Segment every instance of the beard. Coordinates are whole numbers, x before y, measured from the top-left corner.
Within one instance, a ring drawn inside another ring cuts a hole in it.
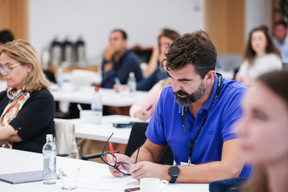
[[[188,94],[188,93],[182,90],[176,91],[178,92],[173,92],[176,99],[176,101],[179,105],[184,106],[186,107],[191,105],[193,103],[197,101],[204,95],[205,91],[204,85],[202,81],[201,84],[197,90],[193,93],[192,94]],[[187,96],[185,97],[179,97],[181,96]]]

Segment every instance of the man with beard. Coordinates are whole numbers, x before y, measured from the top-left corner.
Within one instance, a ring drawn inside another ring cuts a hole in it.
[[[109,40],[109,44],[106,48],[104,52],[104,58],[102,64],[102,80],[101,87],[108,88],[112,88],[115,83],[116,76],[120,81],[121,84],[127,84],[128,77],[130,72],[134,72],[137,82],[143,79],[142,71],[140,67],[140,61],[136,54],[132,51],[127,49],[127,36],[126,32],[120,29],[114,29],[110,34]]]
[[[170,46],[168,53],[166,54],[167,58],[162,64],[166,71],[171,81],[171,85],[163,90],[152,117],[150,121],[146,132],[147,140],[140,149],[137,163],[135,165],[136,153],[129,157],[122,155],[117,155],[117,162],[124,162],[131,165],[119,168],[125,169],[136,179],[147,177],[156,177],[170,181],[171,183],[178,182],[193,183],[207,183],[217,180],[241,176],[242,177],[249,177],[250,169],[242,159],[237,148],[238,137],[232,133],[231,128],[235,121],[241,116],[242,112],[240,105],[241,97],[247,88],[239,82],[227,80],[215,72],[215,68],[217,53],[215,48],[205,31],[198,31],[191,34],[186,34],[175,40]],[[177,165],[161,165],[157,164],[167,144],[172,149],[175,161]],[[110,167],[111,173],[116,176],[123,176],[121,169],[117,172],[114,168]],[[109,155],[106,157],[111,164],[116,160]]]

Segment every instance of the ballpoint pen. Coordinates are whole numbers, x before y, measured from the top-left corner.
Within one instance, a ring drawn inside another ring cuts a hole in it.
[[[140,149],[140,146],[137,151],[135,162],[136,165],[137,162]]]
[[[148,111],[152,108],[153,104],[152,104],[145,110]]]

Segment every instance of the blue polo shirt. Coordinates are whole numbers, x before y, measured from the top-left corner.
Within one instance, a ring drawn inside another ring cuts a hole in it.
[[[228,140],[233,139],[238,137],[232,132],[232,126],[235,122],[242,114],[241,105],[240,107],[242,97],[247,88],[242,84],[237,81],[229,81],[223,77],[220,93],[213,107],[201,132],[195,146],[191,160],[192,164],[198,164],[207,163],[213,161],[220,161],[221,159],[223,143]],[[188,162],[189,149],[181,121],[181,107],[176,101],[173,92],[172,87],[168,85],[162,92],[147,129],[146,134],[147,138],[152,142],[159,145],[169,145],[173,152],[174,158],[178,165],[182,162]],[[211,95],[203,108],[199,110],[195,120],[188,108],[186,108],[185,115],[185,125],[190,146],[192,146],[196,136],[214,98],[217,88],[218,76],[216,75]],[[239,177],[249,177],[251,168],[245,165]]]

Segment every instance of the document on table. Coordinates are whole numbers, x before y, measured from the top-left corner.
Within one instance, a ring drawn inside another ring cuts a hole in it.
[[[78,184],[78,189],[90,189],[96,191],[111,191],[115,192],[119,191],[123,192],[125,187],[126,188],[135,187],[139,187],[139,182],[135,179],[129,176],[125,176],[120,178],[119,177],[115,177],[111,175],[112,176],[105,176],[101,178],[90,179],[80,180]]]

